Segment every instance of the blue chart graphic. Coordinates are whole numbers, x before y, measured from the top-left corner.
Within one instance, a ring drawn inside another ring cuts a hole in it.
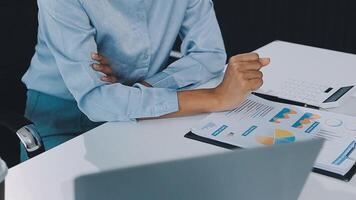
[[[314,122],[305,132],[307,133],[311,133],[313,130],[319,126],[320,122]]]
[[[229,127],[226,125],[224,125],[222,126],[211,134],[214,136],[217,136],[221,133],[227,128]]]
[[[306,126],[317,120],[321,118],[322,117],[316,114],[310,113],[305,113],[299,120],[292,125],[292,127],[296,128],[301,129],[305,128]]]
[[[247,136],[254,131],[254,130],[258,128],[257,126],[253,126],[251,127],[246,131],[241,135],[243,136]]]
[[[348,156],[355,150],[356,146],[356,141],[353,141],[337,158],[332,164],[337,165],[341,165],[347,158],[348,160]]]
[[[282,121],[290,118],[290,115],[298,114],[297,113],[296,111],[289,108],[285,108],[283,109],[275,116],[270,120],[270,122],[277,123],[282,123]]]

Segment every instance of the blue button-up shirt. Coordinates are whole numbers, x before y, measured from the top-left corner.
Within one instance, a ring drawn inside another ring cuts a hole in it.
[[[39,12],[39,25],[38,44],[29,69],[22,79],[28,88],[64,99],[75,100],[82,112],[94,121],[127,121],[139,118],[155,117],[178,111],[177,90],[205,82],[221,73],[226,60],[226,56],[222,38],[211,0],[38,0]],[[103,74],[93,70],[91,66],[94,61],[90,58],[92,52],[98,52],[109,58],[111,65],[120,82],[115,84],[109,84],[100,80]],[[178,34],[183,39],[181,50],[184,56],[179,60],[168,66],[165,64]],[[151,84],[154,88],[149,88],[137,83],[143,80]]]

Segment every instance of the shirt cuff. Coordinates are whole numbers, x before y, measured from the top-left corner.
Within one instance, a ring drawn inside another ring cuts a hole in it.
[[[129,100],[132,104],[128,108],[128,113],[131,119],[138,118],[147,118],[158,117],[175,112],[179,111],[179,105],[178,100],[177,91],[173,89],[161,88],[149,88],[141,84],[135,84],[134,87],[139,89],[139,94],[132,93]]]
[[[170,75],[164,72],[159,72],[161,73],[156,74],[153,76],[145,80],[145,81],[151,85],[156,88],[164,88],[175,89],[179,89],[179,87],[173,76]]]

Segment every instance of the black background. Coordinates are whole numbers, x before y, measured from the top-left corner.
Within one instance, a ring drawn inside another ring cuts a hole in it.
[[[356,22],[356,1],[351,0],[239,0],[214,0],[215,8],[224,38],[227,51],[229,56],[240,53],[252,51],[274,40],[282,40],[347,52],[356,53]],[[27,68],[34,51],[34,46],[36,42],[37,18],[36,0],[1,0],[0,5],[0,100],[0,116],[2,108],[10,109],[19,113],[23,113],[25,102],[25,89],[19,80]],[[18,142],[4,128],[0,128],[0,156],[4,157],[11,166],[18,162]]]
[[[214,0],[217,14],[222,30],[227,50],[229,56],[238,53],[252,51],[259,47],[264,45],[269,42],[277,39],[341,51],[347,52],[356,53],[356,45],[355,41],[356,31],[356,1],[350,0],[248,0],[244,1],[238,0]]]

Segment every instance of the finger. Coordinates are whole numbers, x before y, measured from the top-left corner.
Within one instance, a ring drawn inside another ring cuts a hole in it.
[[[247,80],[256,79],[262,79],[263,77],[263,73],[260,71],[247,71],[243,73],[243,78]]]
[[[108,76],[109,76],[113,74],[112,68],[107,65],[97,64],[93,64],[92,66],[95,71],[98,71],[103,73]]]
[[[250,89],[251,91],[255,91],[259,89],[263,84],[263,80],[261,79],[252,79],[250,80],[249,81]]]
[[[101,78],[102,81],[110,83],[117,83],[118,80],[117,79],[115,76],[105,76]]]
[[[248,71],[252,70],[256,71],[261,69],[262,68],[262,64],[258,61],[251,61],[247,62],[243,62],[237,63],[232,64],[233,66],[237,68],[238,71]]]
[[[270,58],[261,58],[257,61],[252,61],[246,62],[242,62],[242,66],[241,70],[260,70],[261,68],[270,64]]]
[[[101,62],[100,61],[102,60],[102,56],[97,53],[92,53],[92,54],[91,56],[93,60]]]
[[[106,57],[99,55],[102,57],[101,64],[108,65],[110,64],[108,59]]]
[[[111,76],[111,79],[113,83],[117,83],[118,81],[117,77],[115,76]]]
[[[100,64],[108,65],[109,63],[108,59],[105,57],[97,53],[92,53],[92,59],[96,61],[100,62]]]
[[[259,59],[259,55],[256,53],[245,53],[247,54],[242,54],[236,55],[230,58],[230,61],[233,62],[243,62],[254,61],[258,61]]]
[[[270,64],[270,58],[260,58],[259,61],[262,65],[262,66],[266,66]]]

